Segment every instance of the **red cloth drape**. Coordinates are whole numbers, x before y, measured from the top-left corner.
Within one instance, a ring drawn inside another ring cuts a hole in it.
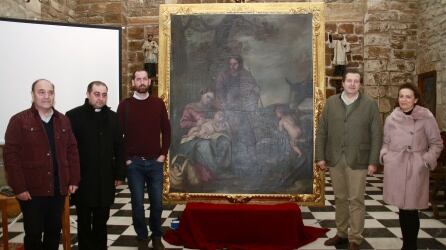
[[[188,248],[201,249],[215,249],[224,247],[233,250],[237,249],[244,250],[286,250],[298,248],[315,240],[326,233],[328,229],[319,228],[304,226],[299,206],[294,203],[289,203],[272,205],[224,204],[215,204],[194,202],[188,203],[181,217],[179,227],[177,231],[170,230],[165,234],[164,239],[171,244],[184,246]]]

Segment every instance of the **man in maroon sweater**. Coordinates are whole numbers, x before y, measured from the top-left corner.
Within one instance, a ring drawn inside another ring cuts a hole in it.
[[[145,70],[136,70],[133,74],[132,81],[132,85],[134,92],[133,96],[124,100],[119,104],[117,112],[125,135],[124,143],[128,182],[131,193],[132,215],[134,228],[137,234],[138,246],[142,249],[148,249],[148,232],[144,214],[144,191],[145,185],[147,185],[150,204],[150,213],[149,226],[152,233],[151,237],[154,250],[160,250],[164,249],[161,239],[162,235],[161,222],[162,205],[163,171],[163,164],[166,158],[170,144],[171,132],[171,128],[166,108],[164,102],[159,98],[149,94],[149,89],[151,82]]]

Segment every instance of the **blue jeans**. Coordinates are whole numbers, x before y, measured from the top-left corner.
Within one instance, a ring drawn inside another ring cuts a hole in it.
[[[130,159],[132,162],[127,169],[127,174],[128,182],[131,193],[132,215],[134,229],[137,234],[138,239],[143,240],[148,238],[148,232],[145,220],[144,207],[144,190],[146,184],[147,186],[150,205],[150,211],[149,226],[152,233],[151,237],[162,237],[161,221],[162,207],[163,170],[163,163],[153,160],[144,160],[138,157],[134,157]]]

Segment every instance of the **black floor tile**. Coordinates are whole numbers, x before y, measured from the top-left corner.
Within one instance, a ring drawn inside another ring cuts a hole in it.
[[[108,234],[121,235],[124,231],[128,229],[130,227],[127,225],[107,225],[107,232]]]
[[[123,217],[121,216],[128,217],[132,217],[132,210],[120,210],[118,211],[112,215],[114,216],[118,216]]]
[[[435,238],[446,238],[446,228],[422,228],[424,229],[421,229],[430,235]]]
[[[365,228],[363,234],[364,237],[367,238],[384,238],[388,237],[391,238],[396,236],[390,231],[386,228]]]
[[[430,239],[422,238],[417,240],[417,249],[433,249],[437,250],[442,249],[446,249],[446,247],[438,241],[435,239]]]

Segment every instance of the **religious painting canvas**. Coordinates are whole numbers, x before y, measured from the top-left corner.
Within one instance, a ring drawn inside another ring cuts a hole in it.
[[[160,58],[159,93],[167,103],[172,127],[172,142],[165,171],[164,197],[167,201],[210,200],[222,202],[260,202],[293,201],[310,204],[320,204],[323,200],[323,175],[314,167],[313,150],[316,119],[323,92],[323,25],[321,4],[208,4],[204,5],[160,5]]]

